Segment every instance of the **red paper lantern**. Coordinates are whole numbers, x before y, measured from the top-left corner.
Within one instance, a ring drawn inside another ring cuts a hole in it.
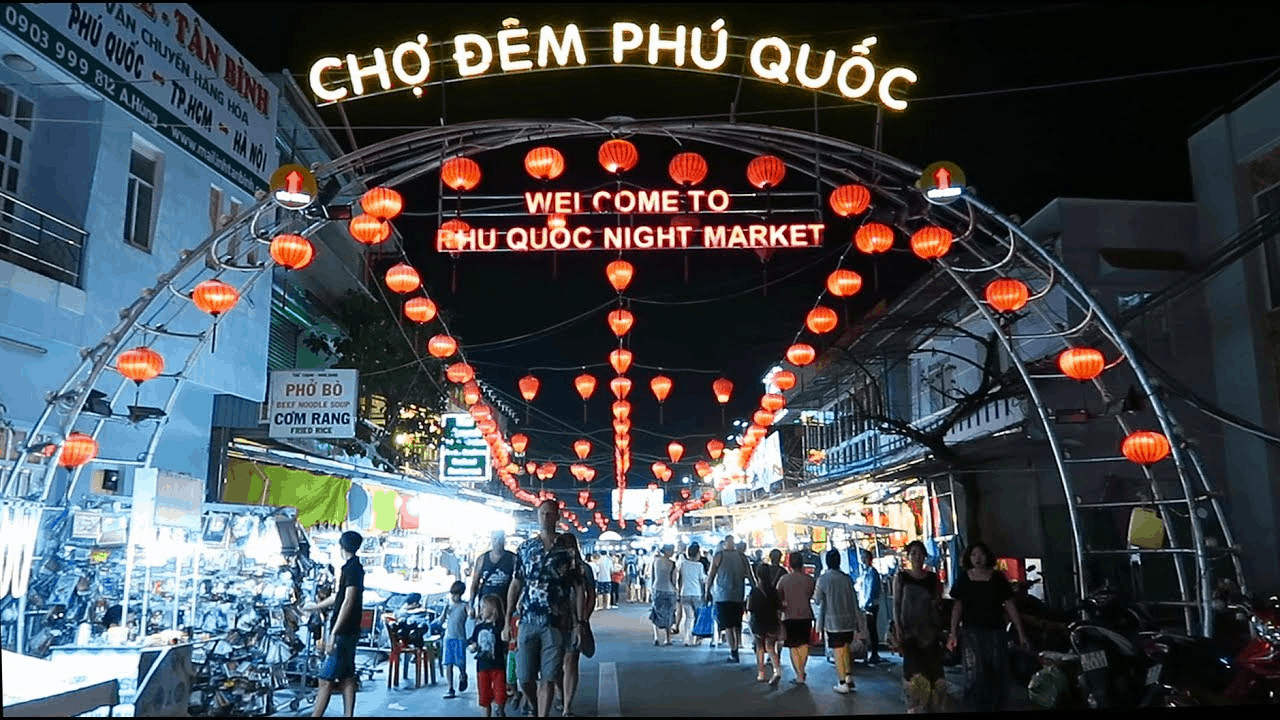
[[[584,373],[576,377],[574,381],[575,387],[577,391],[584,401],[588,399],[593,393],[596,386],[596,380],[592,375]]]
[[[540,381],[532,375],[528,375],[519,379],[518,384],[522,397],[528,402],[532,402],[537,395],[540,385]]]
[[[953,241],[953,234],[945,228],[938,226],[928,226],[915,232],[912,236],[910,242],[913,253],[922,259],[928,260],[941,258],[948,253]]]
[[[634,270],[632,264],[624,260],[616,260],[609,263],[606,269],[606,274],[609,281],[616,291],[620,293],[627,287],[633,278]]]
[[[277,264],[290,270],[299,270],[310,264],[314,257],[314,248],[310,241],[300,235],[290,234],[281,234],[272,239],[269,250],[271,256]]]
[[[574,449],[579,459],[586,459],[590,453],[592,445],[587,439],[579,439],[574,444]]]
[[[1063,374],[1078,381],[1085,381],[1094,379],[1105,369],[1105,358],[1101,352],[1093,348],[1071,348],[1062,352],[1058,358],[1058,365]]]
[[[610,312],[608,316],[608,323],[613,332],[619,337],[626,335],[632,327],[634,320],[632,313],[628,310],[619,308]]]
[[[617,400],[612,405],[612,411],[615,418],[619,420],[626,420],[628,417],[631,410],[631,405],[628,401],[622,400]]]
[[[669,378],[663,375],[658,375],[651,379],[650,384],[651,390],[659,403],[663,403],[669,394],[673,385],[673,381]]]
[[[386,187],[375,187],[363,194],[360,200],[360,204],[365,213],[383,220],[389,220],[399,215],[403,208],[403,197],[396,191]]]
[[[1132,433],[1122,442],[1122,452],[1132,462],[1143,465],[1148,465],[1159,461],[1170,455],[1171,449],[1169,441],[1162,433],[1140,430]]]
[[[622,419],[616,419],[611,423],[616,435],[626,435],[631,428],[631,424],[630,420]]]
[[[148,347],[142,346],[121,353],[117,358],[116,367],[122,375],[138,384],[157,377],[163,372],[164,362],[161,355]]]
[[[863,225],[856,231],[854,239],[855,245],[860,251],[866,254],[873,254],[886,252],[893,246],[894,234],[892,227],[881,223],[871,222]]]
[[[192,300],[199,309],[215,317],[231,309],[239,301],[239,292],[231,285],[215,279],[200,282],[192,291]]]
[[[368,214],[360,214],[349,220],[348,229],[354,240],[366,245],[374,245],[382,243],[391,236],[391,225],[386,221]]]
[[[446,375],[449,380],[458,384],[463,384],[475,378],[474,370],[471,366],[465,363],[455,363],[446,368]]]
[[[712,383],[712,388],[717,400],[721,404],[727,404],[731,396],[733,388],[733,383],[729,380],[725,378],[719,378]]]
[[[417,271],[410,265],[403,263],[399,263],[389,268],[385,276],[385,280],[388,288],[397,293],[404,294],[417,290],[421,285],[421,280]]]
[[[683,152],[674,156],[669,164],[668,171],[671,178],[676,184],[687,187],[695,186],[704,180],[708,172],[708,166],[706,160],[699,154],[695,152]]]
[[[78,432],[72,432],[63,443],[62,452],[59,458],[59,464],[68,468],[74,468],[82,466],[96,457],[99,447],[94,437]]]
[[[405,302],[403,310],[405,315],[412,321],[421,324],[425,324],[435,318],[437,314],[437,307],[433,301],[424,297],[417,297],[409,299]]]
[[[749,164],[746,172],[748,181],[757,189],[764,190],[775,188],[784,180],[786,172],[786,164],[779,158],[772,155],[761,155],[754,158]]]
[[[440,227],[438,233],[439,245],[446,250],[453,250],[460,249],[462,245],[462,239],[458,237],[459,234],[471,232],[472,228],[468,223],[460,219],[455,218],[444,223]]]
[[[834,310],[824,306],[817,306],[810,311],[806,318],[806,325],[810,331],[819,334],[824,334],[832,331],[838,325],[838,317]]]
[[[753,421],[757,424],[763,427],[767,427],[772,425],[775,417],[773,412],[763,409],[756,411],[753,415]]]
[[[524,453],[529,441],[528,437],[522,433],[513,434],[510,441],[513,449],[517,454],[524,454]]]
[[[526,463],[525,468],[526,472],[531,475],[535,474],[538,468],[537,464],[532,461]]]
[[[695,463],[695,472],[702,478],[706,478],[711,472],[711,467],[709,463],[704,460],[700,460]]]
[[[612,391],[618,399],[625,399],[632,387],[632,382],[629,378],[623,377],[617,377],[610,381],[610,386]]]
[[[784,392],[791,389],[796,385],[797,379],[795,373],[789,370],[781,370],[773,375],[773,381],[776,386]]]
[[[830,205],[834,212],[844,218],[863,213],[869,206],[871,197],[869,190],[861,185],[851,184],[838,187],[833,190],[829,198]]]
[[[615,444],[617,448],[624,451],[628,449],[630,444],[630,435],[620,435],[615,437]]]
[[[816,356],[816,350],[811,346],[804,343],[797,343],[788,348],[786,355],[787,360],[798,367],[802,367],[812,363]]]
[[[481,168],[474,160],[464,157],[455,157],[447,160],[442,164],[440,172],[442,180],[445,185],[458,192],[469,191],[477,186],[481,178]]]
[[[429,354],[437,358],[442,359],[450,357],[456,353],[457,349],[457,343],[455,339],[448,335],[440,334],[430,338],[427,345]]]
[[[612,351],[609,356],[609,361],[611,365],[619,375],[624,374],[630,366],[634,357],[630,350],[620,348]]]
[[[850,297],[860,291],[863,283],[862,277],[854,271],[845,269],[838,269],[830,274],[827,280],[827,290],[837,297]]]
[[[524,161],[524,166],[529,175],[535,179],[545,181],[554,179],[560,176],[566,167],[564,157],[560,151],[553,147],[545,146],[532,148],[526,155]]]
[[[600,146],[598,153],[598,159],[602,167],[611,174],[618,174],[632,170],[638,162],[638,152],[636,148],[631,142],[621,139],[611,139]]]
[[[999,312],[1015,312],[1025,306],[1029,297],[1028,287],[1022,282],[1016,279],[1000,278],[990,282],[985,289],[985,296],[988,303]]]
[[[785,397],[779,394],[770,393],[762,396],[761,401],[761,407],[771,412],[775,413],[786,406],[786,402]]]
[[[656,460],[651,466],[651,470],[656,478],[662,479],[663,476],[668,469],[665,463]]]
[[[463,389],[463,400],[465,405],[473,405],[479,402],[481,395],[480,387],[473,379],[464,384]]]

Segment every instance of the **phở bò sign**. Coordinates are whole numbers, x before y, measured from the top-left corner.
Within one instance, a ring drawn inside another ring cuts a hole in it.
[[[287,370],[271,372],[267,413],[270,438],[315,438],[334,439],[355,437],[356,403],[358,392],[358,371],[353,369],[334,370]]]
[[[878,68],[869,58],[878,38],[869,36],[851,45],[848,52],[816,48],[805,42],[796,48],[778,36],[751,38],[730,35],[724,18],[715,20],[708,27],[679,25],[664,28],[658,23],[615,22],[607,29],[581,29],[578,25],[522,27],[518,19],[508,18],[492,37],[474,32],[460,33],[447,40],[434,42],[421,33],[388,51],[380,47],[362,58],[353,54],[322,57],[314,62],[308,75],[310,88],[321,105],[399,90],[411,90],[418,98],[424,95],[423,87],[444,82],[450,69],[455,79],[583,67],[632,66],[675,69],[713,74],[730,73],[743,66],[741,77],[801,88],[854,101],[873,102],[893,110],[905,110],[908,102],[900,97],[904,86],[916,83],[918,75],[906,67]]]

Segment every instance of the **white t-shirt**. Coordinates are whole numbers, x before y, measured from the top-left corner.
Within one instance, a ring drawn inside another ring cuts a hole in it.
[[[684,556],[680,560],[678,567],[681,585],[679,589],[679,595],[683,597],[702,597],[706,571],[702,563]]]
[[[607,555],[602,555],[599,559],[599,567],[600,573],[597,577],[598,582],[607,582],[611,581],[611,576],[613,568],[613,561],[611,557]]]
[[[591,569],[593,576],[593,580],[598,582],[600,577],[600,570],[598,558],[597,560],[593,560],[586,563]]]

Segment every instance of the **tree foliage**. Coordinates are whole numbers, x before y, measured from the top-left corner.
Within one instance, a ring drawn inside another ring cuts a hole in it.
[[[362,293],[351,291],[340,302],[334,320],[341,333],[335,338],[312,330],[302,341],[314,353],[333,362],[332,367],[358,370],[361,402],[355,440],[334,442],[350,454],[369,457],[379,466],[392,471],[413,464],[419,457],[421,448],[435,445],[440,441],[439,413],[444,410],[447,398],[442,379],[442,362],[419,350],[425,346],[420,328],[412,326],[381,302]],[[414,442],[402,445],[395,441],[401,435],[413,436]]]

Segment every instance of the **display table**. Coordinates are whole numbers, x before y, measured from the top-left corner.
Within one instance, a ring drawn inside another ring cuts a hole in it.
[[[54,716],[69,717],[79,715],[103,706],[112,707],[119,704],[120,686],[116,671],[109,666],[103,665],[87,668],[88,672],[81,674],[68,673],[61,663],[26,656],[1,650],[4,674],[3,691],[4,701],[3,714],[7,717],[45,717]]]

